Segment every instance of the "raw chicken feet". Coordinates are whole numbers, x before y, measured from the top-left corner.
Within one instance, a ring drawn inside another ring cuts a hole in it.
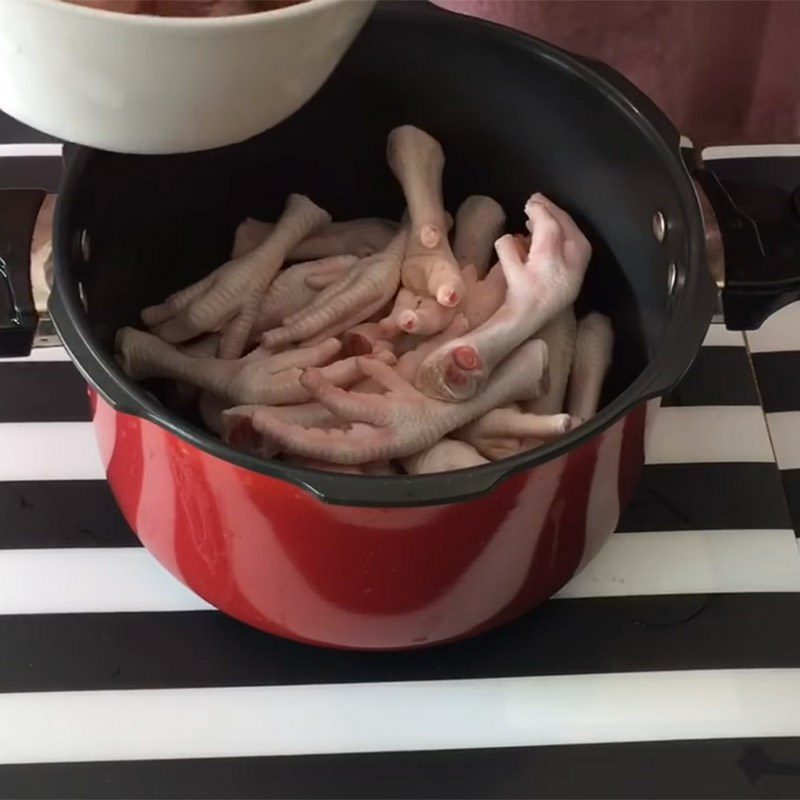
[[[228,262],[197,283],[173,295],[163,305],[146,308],[142,313],[142,321],[149,326],[154,326],[154,332],[163,340],[174,343],[184,342],[200,334],[223,329],[219,352],[222,358],[238,358],[245,348],[263,296],[291,249],[311,233],[330,221],[329,215],[303,195],[290,195],[284,212],[266,239],[246,255]]]
[[[612,361],[614,337],[610,320],[602,314],[594,312],[589,314],[578,323],[569,390],[568,409],[570,414],[582,422],[589,420],[597,411],[604,381]]]
[[[310,261],[345,255],[352,255],[358,258],[365,258],[385,249],[397,233],[398,225],[390,221],[376,218],[366,218],[339,222],[331,222],[316,233],[312,234],[293,247],[286,258],[291,261]],[[260,244],[274,228],[274,224],[247,218],[236,228],[232,252],[233,258],[246,254]]]
[[[299,311],[285,318],[283,326],[264,333],[263,341],[266,347],[336,336],[370,318],[387,304],[397,291],[400,279],[400,268],[407,235],[406,230],[401,230],[385,250],[358,262],[333,284],[322,290],[312,302]]]
[[[475,448],[465,442],[445,437],[430,447],[414,455],[401,459],[401,463],[408,474],[427,474],[450,471],[490,463]]]
[[[482,389],[496,365],[518,346],[574,302],[580,289],[591,252],[589,243],[568,215],[541,195],[535,195],[525,204],[532,235],[530,249],[526,259],[522,259],[513,236],[507,235],[497,241],[496,248],[508,288],[503,305],[481,326],[432,354],[421,367],[415,379],[415,386],[428,396],[451,402],[461,402],[474,396]]]
[[[313,302],[321,290],[327,288],[345,275],[360,260],[354,256],[340,255],[313,261],[296,264],[281,271],[273,281],[262,300],[250,337],[251,341],[256,340],[263,332],[281,325],[284,318],[301,310]]]
[[[442,175],[445,159],[440,144],[425,132],[406,124],[390,132],[387,143],[387,157],[389,165],[402,187],[406,200],[411,229],[402,269],[402,285],[421,297],[430,296],[443,306],[450,307],[457,305],[463,297],[464,287],[459,268],[451,250],[447,235],[448,225],[442,198]]]
[[[321,367],[326,380],[337,386],[350,385],[361,377],[356,358],[332,361],[340,351],[341,343],[335,339],[329,339],[317,345],[272,354],[260,347],[241,359],[194,358],[150,334],[130,328],[124,328],[117,335],[117,346],[120,361],[125,372],[132,377],[139,379],[162,377],[190,384],[206,391],[230,404],[258,403],[268,405],[277,405],[308,402],[311,398],[300,382],[303,371],[310,367]],[[378,356],[391,363],[395,361],[393,354],[385,353]]]
[[[506,457],[532,448],[531,441],[549,441],[562,436],[574,427],[576,423],[568,414],[537,415],[523,412],[516,403],[505,407],[493,409],[479,419],[453,433],[454,437],[470,444],[482,455],[492,460]]]
[[[483,279],[491,263],[494,242],[502,235],[505,226],[506,216],[501,206],[489,196],[474,195],[467,198],[458,209],[456,216],[456,226],[453,253],[458,263],[463,269],[470,265],[474,268],[477,279]]]
[[[385,336],[393,338],[402,332],[422,336],[432,335],[444,329],[451,322],[457,307],[447,307],[440,304],[434,299],[430,297],[422,297],[402,287],[398,292],[392,312],[380,322]]]
[[[208,428],[234,447],[291,465],[356,475],[420,475],[476,467],[554,442],[597,413],[615,342],[609,319],[591,312],[577,324],[574,308],[591,254],[591,246],[568,214],[541,194],[532,194],[525,206],[528,232],[505,234],[506,216],[499,204],[487,195],[469,195],[458,208],[455,221],[443,206],[444,152],[434,137],[408,124],[392,129],[386,143],[387,161],[405,196],[406,210],[400,224],[373,217],[335,223],[306,196],[291,194],[281,217],[271,224],[248,217],[235,230],[231,259],[202,280],[141,313],[150,333],[126,327],[117,333],[117,361],[132,379],[165,378],[168,382],[152,386],[169,408],[186,410],[191,402]]]
[[[365,376],[371,377],[386,389],[386,394],[381,395],[347,392],[334,386],[317,370],[307,370],[300,382],[316,400],[337,416],[352,423],[348,429],[317,430],[289,424],[272,416],[255,417],[251,407],[232,409],[222,415],[226,441],[257,442],[256,447],[262,448],[266,442],[268,448],[338,464],[359,464],[413,455],[431,446],[445,435],[500,405],[532,398],[541,393],[547,374],[547,350],[544,342],[533,340],[522,345],[498,368],[482,392],[471,400],[458,404],[446,403],[424,396],[390,367],[371,358],[359,358],[359,364]]]

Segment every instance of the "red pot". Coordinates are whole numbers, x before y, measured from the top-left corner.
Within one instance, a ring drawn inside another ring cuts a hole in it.
[[[658,403],[641,404],[585,445],[509,478],[490,494],[462,503],[394,508],[358,508],[326,504],[296,485],[240,467],[192,446],[155,423],[116,411],[94,396],[94,423],[109,482],[126,519],[145,545],[170,572],[215,607],[244,622],[280,636],[335,647],[381,649],[417,647],[470,636],[510,620],[545,601],[593,557],[614,530],[641,474],[648,409],[651,415]]]
[[[49,311],[66,348],[92,388],[95,424],[111,487],[130,525],[160,562],[212,605],[258,628],[298,640],[345,648],[410,648],[473,635],[532,609],[557,591],[596,553],[615,528],[643,467],[646,430],[661,396],[681,378],[701,345],[718,299],[705,247],[714,215],[725,240],[726,284],[722,297],[730,327],[756,326],[773,310],[798,296],[797,260],[785,249],[766,256],[756,227],[705,167],[686,167],[677,132],[651,102],[613,71],[512,31],[410,2],[380,5],[326,86],[292,119],[250,141],[220,150],[166,157],[135,156],[76,149],[71,155],[55,214],[54,275]],[[531,191],[541,190],[570,212],[592,241],[594,253],[577,311],[600,310],[612,319],[617,344],[598,415],[556,443],[491,464],[439,475],[373,477],[319,472],[241,453],[158,402],[158,386],[138,387],[119,370],[113,357],[115,331],[138,321],[139,311],[226,261],[235,227],[245,216],[273,219],[290,191],[303,191],[340,219],[375,215],[400,219],[403,201],[385,163],[384,144],[388,130],[408,121],[442,140],[447,157],[444,200],[451,209],[472,192],[489,193],[507,209],[513,225]],[[18,270],[12,269],[16,350],[32,337],[35,319]],[[15,250],[24,272],[32,222]],[[714,206],[701,213],[694,175]],[[23,216],[35,199],[27,193],[14,206]]]

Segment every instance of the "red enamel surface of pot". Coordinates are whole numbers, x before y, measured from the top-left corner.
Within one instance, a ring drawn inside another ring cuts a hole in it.
[[[90,390],[97,438],[111,488],[129,524],[160,563],[199,595],[226,614],[265,631],[304,642],[351,649],[400,649],[426,646],[470,636],[506,622],[546,601],[595,555],[616,527],[621,509],[629,502],[643,465],[646,421],[656,404],[641,404],[605,431],[567,453],[510,477],[485,496],[458,504],[395,508],[369,508],[326,504],[293,484],[226,462],[186,442],[151,421],[117,412]]]

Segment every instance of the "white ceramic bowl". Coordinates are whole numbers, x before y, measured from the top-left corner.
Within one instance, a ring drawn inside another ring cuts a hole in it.
[[[274,11],[209,19],[143,16],[99,10],[53,0],[0,0],[0,109],[24,123],[61,139],[108,150],[151,154],[196,151],[239,142],[273,126],[294,113],[320,88],[355,38],[374,6],[375,0],[313,0]]]

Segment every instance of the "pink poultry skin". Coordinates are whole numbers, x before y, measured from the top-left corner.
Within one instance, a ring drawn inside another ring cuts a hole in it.
[[[359,365],[364,375],[373,379],[385,388],[386,393],[381,395],[345,391],[334,386],[317,370],[306,370],[301,382],[316,401],[350,424],[347,429],[310,429],[290,424],[271,416],[255,417],[249,409],[231,409],[223,414],[224,439],[232,443],[256,443],[261,448],[263,439],[280,451],[337,464],[359,464],[410,456],[433,445],[449,432],[465,425],[495,407],[537,396],[543,389],[547,376],[547,349],[543,342],[534,340],[522,345],[501,365],[478,396],[459,404],[447,403],[424,396],[389,366],[371,357],[359,359]]]
[[[374,322],[364,322],[344,332],[340,337],[343,346],[342,351],[345,356],[358,355],[367,355],[382,349],[393,351],[392,343],[384,337],[383,329],[380,323]]]
[[[472,265],[468,265],[462,272],[466,287],[466,295],[462,310],[470,322],[470,329],[476,329],[489,320],[502,306],[505,300],[507,288],[506,282],[501,265],[497,263],[491,268],[483,279],[478,279],[476,270]]]
[[[475,195],[464,200],[457,213],[453,252],[459,266],[463,268],[462,276],[465,286],[465,297],[458,307],[462,308],[472,298],[475,307],[477,296],[487,297],[487,288],[478,279],[482,279],[487,271],[495,240],[501,235],[505,224],[505,214],[497,202],[487,196]],[[400,288],[391,313],[381,322],[386,337],[391,338],[402,332],[423,336],[429,336],[444,330],[450,323],[457,308],[444,306],[432,297],[419,295],[406,288]],[[499,283],[500,296],[497,302],[480,322],[485,321],[502,303],[505,293],[505,282],[500,275],[501,281],[493,280],[487,286],[492,295],[480,302],[482,310],[492,303],[497,293],[495,289]]]
[[[475,448],[465,442],[445,437],[425,450],[400,460],[404,469],[409,475],[440,473],[489,463],[488,459],[483,457]]]
[[[420,336],[427,336],[435,334],[447,327],[456,312],[456,307],[447,307],[440,304],[432,297],[423,297],[405,288],[401,288],[398,293],[392,310],[389,315],[380,322],[384,336],[391,339],[403,332]]]
[[[154,326],[154,333],[165,341],[175,343],[185,342],[200,334],[222,330],[219,352],[221,358],[238,358],[243,352],[258,314],[261,299],[291,250],[310,234],[330,221],[329,215],[303,195],[290,195],[283,214],[265,240],[246,255],[228,262],[200,281],[173,295],[163,304],[144,309],[141,316],[145,325]]]
[[[489,196],[474,195],[467,198],[458,209],[455,222],[455,236],[453,246],[453,254],[462,270],[469,266],[473,268],[477,279],[482,280],[488,271],[492,259],[494,242],[502,235],[505,227],[506,216],[501,206]]]
[[[387,141],[387,159],[390,167],[403,189],[410,219],[410,231],[401,274],[403,287],[422,297],[433,297],[441,306],[450,307],[457,306],[463,297],[464,285],[447,237],[448,223],[442,200],[442,176],[445,160],[441,145],[425,132],[409,124],[392,130]]]
[[[321,372],[333,385],[344,386],[354,383],[361,375],[355,358],[334,361],[342,346],[337,339],[329,339],[317,345],[273,354],[259,347],[241,359],[198,358],[187,355],[171,345],[150,334],[130,328],[124,328],[116,335],[120,363],[127,374],[138,379],[161,377],[188,383],[206,391],[231,404],[262,403],[266,405],[279,405],[307,402],[311,397],[300,381],[304,370],[311,367],[322,367]],[[393,364],[394,356],[388,352],[375,356]]]
[[[349,255],[358,258],[365,258],[385,249],[398,232],[398,225],[390,221],[377,218],[363,218],[346,221],[329,223],[294,246],[287,256],[288,261],[313,261],[332,257]],[[239,224],[235,232],[231,258],[236,258],[249,252],[263,242],[274,227],[274,223],[262,222],[248,217]]]
[[[604,381],[610,367],[612,359],[614,339],[613,329],[610,320],[604,315],[594,312],[586,316],[578,323],[575,344],[567,407],[569,414],[581,422],[585,422],[595,415],[598,408]]]
[[[558,414],[564,410],[566,393],[574,354],[577,326],[574,310],[571,306],[549,323],[537,333],[537,338],[541,338],[548,346],[550,370],[550,385],[548,391],[538,398],[521,405],[526,413],[541,415]]]
[[[271,283],[263,299],[250,336],[251,343],[257,341],[263,332],[280,325],[285,317],[301,309],[313,301],[319,292],[336,281],[360,260],[359,256],[335,253],[294,264],[281,270]],[[233,260],[249,253],[262,243],[275,225],[247,218],[236,229],[231,254]],[[306,242],[317,238],[313,236],[299,244],[297,248],[302,248]],[[365,222],[367,220],[355,220],[350,223],[338,223],[349,225]],[[295,250],[287,256],[294,261]],[[332,223],[326,229],[336,224]]]
[[[539,443],[560,438],[574,427],[576,423],[568,414],[562,413],[543,415],[522,412],[519,403],[493,409],[480,418],[452,434],[456,438],[471,445],[482,455],[491,460],[496,460],[531,449]]]
[[[385,250],[360,261],[335,282],[321,291],[311,303],[299,311],[285,318],[282,327],[271,330],[264,334],[263,343],[269,347],[304,341],[317,341],[327,337],[336,336],[370,318],[390,301],[398,289],[402,259],[408,233],[402,228]]]
[[[337,282],[360,260],[356,256],[338,255],[296,264],[281,271],[273,281],[263,298],[250,337],[251,341],[257,340],[263,332],[281,325],[284,318],[298,312],[312,303],[321,291]]]
[[[530,249],[526,259],[521,258],[513,236],[505,235],[495,245],[508,289],[503,305],[485,323],[458,340],[451,342],[431,355],[421,367],[415,379],[415,386],[427,396],[449,402],[462,402],[476,395],[486,383],[495,367],[513,350],[574,302],[579,292],[591,254],[591,245],[567,214],[541,195],[531,196],[525,208],[532,234]]]
[[[231,410],[246,419],[243,424],[256,428],[268,426],[270,417],[304,428],[316,429],[347,428],[349,423],[347,419],[339,417],[322,403],[312,401],[297,405],[278,406],[256,405],[247,405]],[[403,380],[410,383],[419,366],[428,354],[447,341],[464,333],[468,329],[464,315],[456,315],[449,327],[444,331],[403,354],[393,368]],[[277,455],[281,448],[274,442],[265,438],[258,439],[251,431],[248,435],[249,446],[259,455],[271,457]],[[378,381],[368,376],[362,378],[352,387],[354,391],[361,393],[381,394],[385,393],[385,387]],[[378,356],[388,363],[392,363],[388,355],[381,356],[379,351]]]
[[[507,289],[507,285],[501,264],[497,261],[482,278],[478,278],[478,270],[473,264],[467,264],[462,273],[466,287],[466,296],[462,309],[470,323],[470,329],[478,328],[490,319],[502,306],[505,301]],[[530,247],[530,237],[518,235],[513,235],[513,239],[521,258],[526,259]]]

